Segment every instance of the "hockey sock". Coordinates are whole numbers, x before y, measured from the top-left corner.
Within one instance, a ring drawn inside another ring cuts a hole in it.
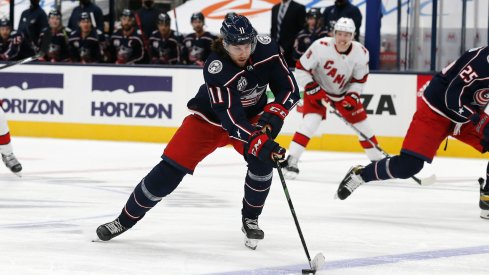
[[[132,227],[135,224],[153,207],[164,197],[172,192],[179,184],[185,175],[184,173],[165,161],[160,161],[136,187],[130,196],[124,208],[119,216],[119,220],[122,225],[128,228]]]
[[[381,159],[380,161],[374,162],[366,166],[363,170],[361,174],[362,179],[366,182],[376,180],[383,180],[395,178],[400,178],[405,179],[415,175],[417,173],[423,168],[424,161],[416,157],[403,153],[401,155],[388,158]]]
[[[1,135],[0,133],[0,154],[7,155],[11,154],[13,151],[12,147],[10,143],[11,141],[9,132],[5,133],[7,134]]]
[[[13,153],[12,152],[12,148],[10,144],[11,140],[11,139],[7,122],[3,109],[0,106],[0,153],[6,155]]]
[[[311,114],[306,114],[304,117],[301,125],[297,132],[295,133],[292,141],[289,147],[289,155],[298,160],[306,148],[310,139],[315,132],[319,126],[322,120],[322,116],[318,114],[313,113]]]
[[[364,149],[367,156],[372,162],[375,161],[381,160],[385,156],[372,144],[379,145],[375,136],[373,136],[368,139],[370,140],[359,140],[359,141],[361,145]]]
[[[266,199],[268,195],[272,180],[273,173],[273,169],[271,166],[263,164],[264,163],[258,160],[259,159],[250,158],[248,165],[248,169],[245,181],[242,214],[244,218],[256,219],[261,213]]]
[[[373,132],[368,124],[366,119],[362,121],[354,124],[352,125],[359,130],[361,132],[367,137],[368,137],[368,140],[364,139],[361,135],[358,135],[360,144],[365,151],[367,156],[370,160],[371,161],[376,161],[380,160],[385,157],[384,156],[373,144],[378,145],[378,142]]]

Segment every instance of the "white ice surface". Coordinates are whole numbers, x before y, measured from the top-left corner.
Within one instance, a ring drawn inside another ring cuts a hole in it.
[[[220,149],[203,161],[192,176],[186,176],[178,189],[154,208],[132,229],[109,242],[93,242],[96,227],[115,218],[138,182],[158,161],[164,146],[159,144],[23,138],[13,137],[14,151],[24,167],[23,178],[18,178],[0,165],[0,274],[216,274],[300,274],[300,270],[307,267],[307,260],[276,173],[259,225],[265,232],[265,238],[254,252],[244,247],[240,213],[244,177],[246,170],[244,159],[231,148]],[[489,220],[479,219],[477,178],[485,174],[487,160],[437,158],[430,168],[438,175],[438,183],[423,188],[410,180],[369,183],[361,187],[346,201],[333,200],[338,184],[350,166],[367,162],[365,155],[307,151],[300,163],[301,172],[298,179],[287,183],[311,256],[323,251],[327,262],[317,274],[472,274],[489,274]]]

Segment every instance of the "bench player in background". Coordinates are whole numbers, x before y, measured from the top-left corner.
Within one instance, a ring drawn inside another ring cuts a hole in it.
[[[259,36],[246,17],[239,15],[229,17],[222,23],[221,37],[213,43],[212,51],[203,68],[205,84],[201,86],[195,97],[188,102],[187,106],[193,113],[185,118],[182,124],[164,150],[162,159],[137,186],[129,198],[120,215],[113,221],[99,226],[96,231],[99,238],[104,241],[112,239],[135,225],[154,206],[178,186],[186,174],[192,174],[197,164],[216,149],[231,144],[246,160],[248,169],[246,174],[242,204],[242,229],[246,238],[245,246],[255,250],[258,241],[264,238],[264,232],[258,227],[258,218],[261,213],[271,185],[275,161],[285,159],[285,149],[273,140],[277,136],[290,109],[294,107],[300,98],[297,85],[274,41],[269,36]],[[275,101],[267,104],[267,84],[275,95]]]
[[[326,108],[325,103],[329,102],[348,122],[352,124],[370,139],[365,141],[359,134],[360,144],[364,149],[368,158],[372,161],[380,160],[383,156],[371,143],[377,144],[376,138],[367,121],[367,114],[360,100],[360,95],[363,91],[369,72],[368,64],[369,60],[368,52],[359,42],[353,41],[355,26],[352,20],[348,18],[340,18],[334,28],[334,37],[326,37],[318,39],[313,43],[296,63],[296,75],[298,83],[304,87],[304,97],[303,120],[295,134],[289,148],[288,165],[284,170],[286,178],[294,179],[299,174],[298,162],[312,136],[320,125],[321,121],[326,119]]]
[[[320,25],[320,21],[321,13],[318,8],[311,8],[306,14],[306,25],[297,35],[295,39],[294,45],[293,58],[295,62],[299,59],[314,41],[320,38],[328,36],[327,30]]]
[[[183,38],[183,50],[182,54],[185,64],[203,66],[211,51],[211,44],[217,37],[209,32],[204,30],[205,20],[204,15],[200,12],[196,12],[191,15],[191,24],[194,32],[187,35]]]
[[[400,155],[386,158],[366,166],[356,166],[351,168],[341,183],[337,191],[337,197],[343,200],[347,198],[357,187],[366,182],[396,178],[406,179],[418,173],[423,167],[425,162],[431,163],[441,143],[449,136],[453,137],[471,146],[483,154],[489,150],[489,116],[484,110],[489,101],[489,47],[481,47],[467,51],[459,58],[435,76],[424,91],[404,140]],[[486,185],[481,184],[480,205],[482,218],[489,219],[489,186],[487,182],[489,178],[489,162],[486,173]]]
[[[18,175],[22,171],[22,167],[13,152],[13,149],[11,143],[11,139],[7,122],[6,116],[1,106],[1,99],[0,102],[0,153],[2,157],[2,160],[8,169],[12,172]]]

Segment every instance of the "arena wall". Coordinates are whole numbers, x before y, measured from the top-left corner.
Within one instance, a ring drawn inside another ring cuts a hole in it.
[[[12,135],[17,136],[105,140],[123,141],[168,142],[185,116],[189,114],[186,103],[196,92],[203,81],[202,71],[198,68],[178,67],[167,68],[155,67],[126,67],[98,66],[27,65],[13,67],[7,72],[0,73],[0,99],[8,117]],[[381,146],[392,154],[398,153],[416,106],[418,92],[432,76],[412,74],[386,74],[372,73],[369,77],[363,97],[371,125],[379,139]],[[333,114],[327,113],[327,119],[311,141],[308,149],[358,152],[362,150],[353,131]],[[296,129],[301,122],[300,105],[289,114],[278,141],[287,148]],[[442,150],[445,144],[441,145],[438,155],[462,157],[482,157],[478,152],[455,140],[449,139],[447,151]]]

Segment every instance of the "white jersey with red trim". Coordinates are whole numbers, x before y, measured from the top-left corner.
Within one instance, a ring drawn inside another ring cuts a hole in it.
[[[368,62],[369,64],[369,54],[367,49],[359,42],[353,41],[351,46],[345,53],[339,53],[336,48],[335,43],[335,39],[330,37],[326,37],[317,40],[313,43],[297,62],[295,75],[299,86],[304,87],[308,82],[316,81],[322,89],[326,91],[330,99],[337,101],[342,100],[346,92],[353,92],[359,94],[363,91],[364,84],[367,79],[369,71]]]

